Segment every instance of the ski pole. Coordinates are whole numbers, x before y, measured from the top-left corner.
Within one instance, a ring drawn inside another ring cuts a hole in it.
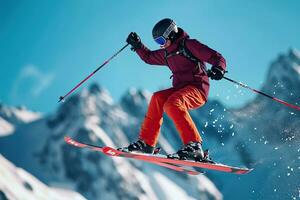
[[[229,81],[239,85],[245,88],[249,89],[254,92],[269,98],[275,101],[291,108],[293,108],[297,110],[300,110],[300,107],[289,103],[272,96],[269,95],[263,92],[252,88],[240,82],[238,82],[229,78],[225,77],[222,77],[225,79]]]
[[[81,85],[97,72],[99,70],[108,63],[116,56],[128,46],[130,44],[127,44],[124,46],[112,56],[107,60],[100,66],[84,79],[79,83],[72,89],[66,94],[63,96],[61,96],[60,95],[58,103],[59,102],[63,101],[67,96],[68,96],[72,93]]]

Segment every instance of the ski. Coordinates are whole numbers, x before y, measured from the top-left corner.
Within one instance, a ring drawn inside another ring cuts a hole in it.
[[[182,160],[170,159],[165,155],[158,154],[154,155],[152,154],[130,153],[116,150],[116,149],[106,146],[102,147],[98,147],[98,146],[80,143],[76,141],[75,141],[69,137],[66,137],[65,139],[67,143],[80,147],[87,147],[94,150],[99,151],[109,156],[113,156],[131,158],[141,160],[148,162],[154,163],[159,165],[163,162],[163,165],[168,164],[176,167],[197,167],[195,168],[214,170],[224,172],[238,174],[246,174],[252,171],[252,169],[235,167],[226,165],[219,163],[199,162],[187,160]],[[177,170],[177,171],[181,170],[182,172],[182,168]]]
[[[107,154],[107,155],[123,157],[139,159],[146,161],[154,161],[172,164],[179,165],[177,166],[194,167],[204,169],[214,170],[219,171],[237,174],[246,174],[253,170],[253,169],[235,167],[226,165],[219,163],[199,162],[187,160],[179,160],[167,158],[167,157],[168,156],[159,154],[160,155],[144,154],[134,153],[130,153],[119,151],[113,148],[105,146],[104,148],[103,146],[103,153]]]
[[[186,173],[190,175],[197,175],[202,173],[194,170],[187,169],[181,166],[175,165],[177,164],[167,163],[161,162],[153,160],[148,160],[140,158],[139,157],[138,155],[130,154],[131,158],[136,158],[134,159],[140,160],[154,164],[167,168],[180,172],[182,172]],[[82,148],[86,148],[103,153],[106,155],[111,156],[112,156],[113,153],[112,153],[109,148],[111,147],[101,147],[93,145],[80,142],[74,140],[70,137],[66,135],[64,139],[67,144],[77,147]],[[112,148],[110,149],[112,149],[118,152],[119,152],[120,157],[125,157],[129,157],[128,155],[126,156],[123,154],[124,156],[121,155],[119,151]]]

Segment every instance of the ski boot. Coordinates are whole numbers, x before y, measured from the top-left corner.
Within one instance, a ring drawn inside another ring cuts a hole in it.
[[[204,152],[204,156],[202,160],[202,162],[212,163],[216,163],[214,161],[213,162],[209,154],[209,150],[207,148]]]
[[[132,143],[127,147],[119,148],[117,150],[125,152],[129,152],[130,154],[130,152],[139,153],[154,154],[155,153],[154,150],[155,152],[155,147],[153,147],[149,145],[147,145],[144,141],[140,140],[137,141]]]
[[[204,153],[202,148],[202,144],[199,142],[191,142],[185,145],[178,151],[177,152],[172,154],[168,154],[167,157],[172,159],[185,160],[202,161],[203,161],[204,157]]]

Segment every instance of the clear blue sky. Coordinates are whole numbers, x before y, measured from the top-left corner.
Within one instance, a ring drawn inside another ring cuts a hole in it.
[[[57,101],[59,96],[64,94],[96,68],[105,60],[125,44],[125,40],[129,32],[136,31],[141,37],[143,42],[151,49],[159,48],[152,39],[151,32],[153,25],[161,19],[167,17],[172,18],[194,38],[221,52],[227,60],[229,77],[244,82],[253,87],[260,88],[268,69],[270,62],[276,58],[279,53],[285,53],[291,46],[300,50],[300,33],[299,18],[300,2],[296,0],[280,1],[263,0],[246,1],[234,0],[224,1],[220,0],[168,1],[144,1],[132,0],[128,1],[80,0],[52,0],[45,1],[35,0],[13,1],[0,1],[0,101],[6,104],[15,105],[25,104],[30,109],[45,112],[50,112],[58,106]],[[127,49],[80,88],[86,87],[94,81],[109,90],[116,102],[128,88],[133,87],[147,89],[152,92],[171,86],[170,73],[167,68],[156,68],[143,63],[134,53]],[[224,80],[212,83],[210,98],[218,98],[225,104],[232,107],[241,106],[254,97],[253,93],[246,91],[240,92],[230,83]]]

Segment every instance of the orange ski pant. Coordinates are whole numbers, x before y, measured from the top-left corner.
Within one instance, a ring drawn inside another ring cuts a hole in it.
[[[157,143],[160,131],[160,128],[163,122],[163,114],[164,112],[171,118],[175,125],[184,144],[191,142],[202,142],[201,137],[188,111],[190,109],[195,109],[205,104],[205,99],[201,93],[199,89],[191,85],[185,87],[177,90],[173,88],[168,89],[156,92],[153,94],[149,105],[148,110],[142,125],[139,137],[142,140],[147,144],[154,147]]]

